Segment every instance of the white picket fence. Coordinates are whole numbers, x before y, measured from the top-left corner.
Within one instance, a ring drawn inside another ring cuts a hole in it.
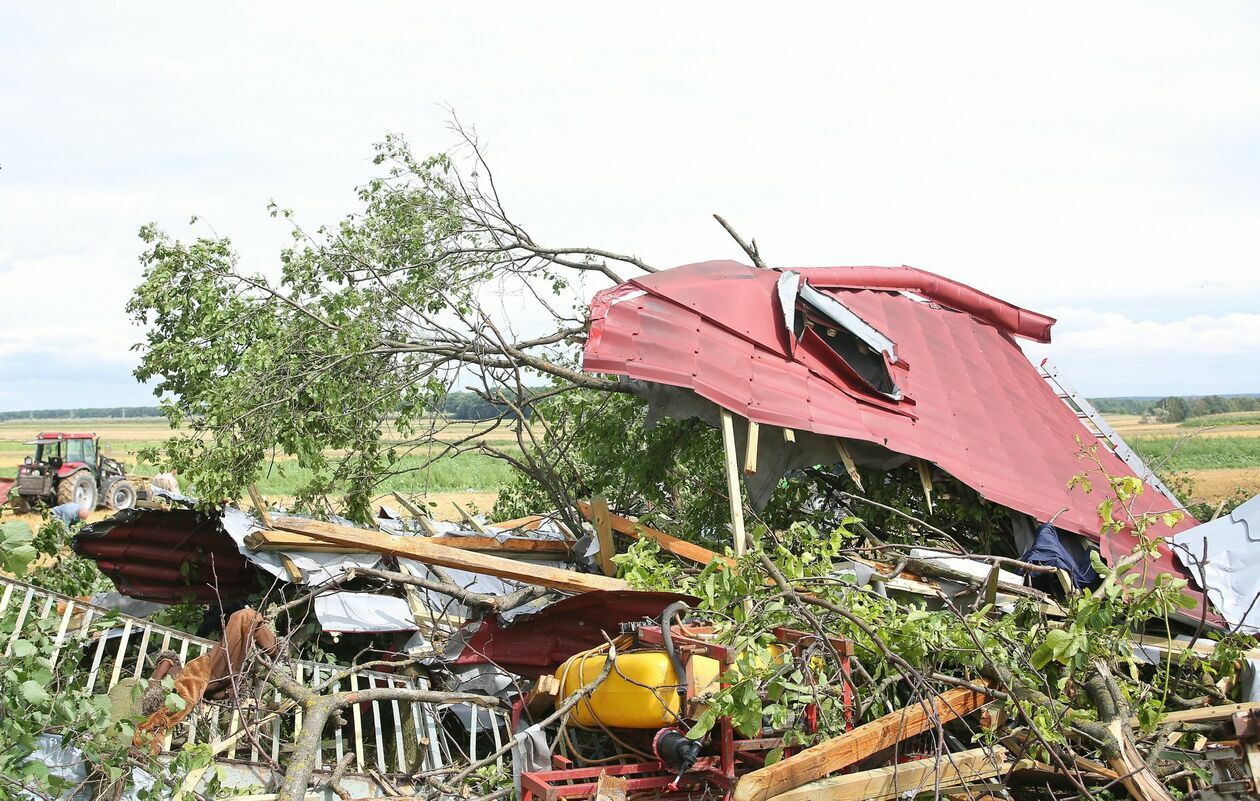
[[[146,657],[170,648],[185,662],[211,650],[214,642],[144,620],[98,607],[0,575],[0,622],[16,612],[13,628],[3,646],[6,656],[22,634],[40,625],[53,635],[47,656],[57,672],[86,671],[86,689],[106,693],[126,677],[147,678]],[[506,716],[494,713],[495,726],[479,728],[475,714],[468,741],[449,735],[439,722],[439,710],[432,704],[392,700],[355,704],[346,711],[344,727],[330,721],[325,730],[316,770],[332,768],[349,752],[355,755],[350,770],[360,773],[373,769],[385,775],[405,775],[446,766],[454,758],[476,759],[487,754],[490,740],[496,749],[510,737]],[[206,742],[216,744],[232,741],[218,758],[260,763],[262,751],[279,764],[302,724],[301,707],[282,708],[282,695],[276,690],[269,703],[237,707],[228,702],[204,701],[190,717],[167,737],[164,748],[170,750],[173,744]],[[326,691],[375,689],[381,687],[429,689],[427,678],[362,670],[329,685],[329,680],[347,669],[343,666],[296,660],[288,663],[299,683]],[[66,662],[76,659],[79,663],[72,669]]]

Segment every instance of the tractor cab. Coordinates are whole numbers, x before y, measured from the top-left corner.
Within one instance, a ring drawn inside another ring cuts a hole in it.
[[[95,476],[99,468],[98,461],[98,440],[93,433],[55,433],[45,432],[39,434],[37,438],[26,443],[35,447],[34,456],[26,458],[23,466],[32,466],[51,470],[56,476],[65,477],[77,470],[85,468],[91,470]]]
[[[15,508],[29,508],[39,503],[51,506],[74,502],[92,511],[102,503],[114,509],[131,508],[137,499],[136,489],[127,479],[122,464],[100,453],[100,442],[94,433],[42,432],[26,444],[34,446],[34,455],[26,457],[18,469],[15,484],[16,496],[13,500]]]

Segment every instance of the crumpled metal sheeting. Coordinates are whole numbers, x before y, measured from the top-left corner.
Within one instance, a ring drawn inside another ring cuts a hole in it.
[[[527,586],[520,582],[453,568],[445,568],[441,571],[462,589],[474,593],[499,597],[508,595]],[[461,601],[443,593],[416,586],[415,592],[423,603],[436,615],[462,619],[480,617],[482,611],[471,609]],[[439,575],[427,565],[417,560],[398,558],[399,566],[405,572],[418,578],[440,581]],[[500,614],[503,619],[512,620],[521,615],[538,611],[549,602],[544,599],[537,599]],[[553,560],[545,563],[555,567],[568,567],[565,562]]]
[[[894,380],[913,401],[897,404],[862,392],[831,369],[793,354],[776,295],[777,271],[755,269],[728,260],[683,266],[637,279],[597,294],[591,306],[592,328],[584,351],[584,369],[688,388],[710,401],[757,423],[870,443],[933,463],[994,502],[1047,521],[1066,505],[1055,525],[1098,538],[1102,529],[1096,509],[1106,488],[1096,486],[1093,495],[1068,490],[1070,479],[1090,466],[1078,460],[1077,438],[1088,445],[1094,437],[1041,378],[1011,336],[1047,333],[1050,320],[949,281],[935,288],[948,298],[925,304],[895,292],[860,288],[866,280],[873,286],[902,283],[903,271],[871,268],[801,268],[797,271],[817,288],[831,292],[862,319],[897,342],[899,362],[892,366]],[[1100,448],[1098,458],[1110,474],[1126,476],[1133,472],[1112,453]],[[1152,489],[1139,502],[1139,513],[1163,498]],[[847,283],[856,288],[825,289]],[[954,311],[966,301],[969,311]]]
[[[231,540],[223,536],[217,515],[186,509],[162,510],[129,509],[81,529],[72,542],[75,553],[94,560],[101,571],[113,581],[118,590],[129,597],[160,603],[217,603],[219,599],[245,596],[259,589],[259,575]]]
[[[79,789],[74,793],[67,792],[56,797],[56,801],[92,801],[93,793],[86,785],[88,761],[81,749],[65,743],[60,735],[44,734],[36,737],[35,748],[27,758],[27,762],[39,762],[47,766],[49,775],[65,781],[69,787]],[[141,798],[170,798],[173,794],[166,788],[156,788],[156,794],[149,795],[155,788],[156,780],[152,775],[137,767],[131,767],[130,787],[118,797],[118,801],[137,801]],[[34,793],[19,791],[17,796],[34,800],[38,798]]]
[[[283,564],[282,556],[288,556],[296,567],[302,572],[304,584],[319,584],[339,577],[348,569],[356,567],[373,569],[381,565],[382,557],[378,554],[347,554],[294,551],[285,552],[253,551],[245,545],[247,535],[264,529],[253,515],[229,505],[223,509],[220,516],[220,522],[223,529],[236,544],[241,555],[247,560],[278,579],[289,582],[290,578]],[[344,525],[354,525],[351,521],[333,516],[332,521]]]
[[[329,633],[378,633],[416,631],[418,627],[406,601],[390,595],[334,590],[317,595],[313,603],[315,614],[323,631]]]
[[[1192,581],[1204,591],[1229,623],[1248,633],[1260,632],[1260,538],[1260,495],[1257,495],[1228,514],[1190,529],[1171,538],[1177,559],[1188,568]]]

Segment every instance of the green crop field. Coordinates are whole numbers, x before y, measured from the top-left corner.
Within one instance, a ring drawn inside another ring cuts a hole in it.
[[[1131,437],[1126,440],[1147,462],[1154,466],[1163,464],[1174,470],[1201,470],[1249,468],[1260,467],[1260,437],[1235,436],[1201,437],[1188,436],[1184,438],[1162,437]]]
[[[12,477],[23,458],[33,452],[33,446],[25,444],[40,431],[83,431],[96,433],[106,447],[106,455],[124,462],[130,474],[149,476],[158,471],[156,465],[140,462],[137,455],[143,449],[157,446],[170,434],[170,430],[161,419],[129,420],[105,420],[11,421],[0,424],[0,477]],[[477,452],[443,456],[427,467],[423,453],[403,457],[395,467],[401,474],[390,478],[383,485],[382,492],[398,491],[408,493],[490,491],[499,489],[509,480],[510,470],[504,461]],[[280,459],[259,483],[260,490],[269,495],[290,496],[311,476],[292,460]],[[481,438],[482,442],[508,452],[519,453],[517,442],[509,430],[498,430]],[[441,439],[448,442],[475,433],[474,425],[467,423],[452,423],[442,433]]]
[[[1247,493],[1260,492],[1260,417],[1258,412],[1201,417],[1193,428],[1168,423],[1142,424],[1137,416],[1107,416],[1115,427],[1144,459],[1161,469],[1185,471],[1195,483],[1195,495],[1209,500],[1230,495],[1240,488]],[[106,454],[123,462],[132,474],[144,476],[155,474],[157,466],[138,462],[138,451],[158,444],[171,433],[161,418],[134,419],[25,420],[0,422],[0,477],[12,477],[23,457],[33,452],[25,442],[42,430],[95,431],[108,448]],[[463,505],[477,504],[484,509],[493,504],[495,495],[511,478],[509,465],[479,452],[442,457],[425,467],[423,454],[405,456],[396,467],[403,473],[385,480],[381,491],[431,495],[456,494]],[[258,484],[264,495],[280,497],[291,496],[310,476],[293,461],[279,459]],[[481,437],[481,441],[505,451],[519,452],[513,433],[505,428]],[[475,433],[475,426],[469,423],[451,423],[443,430],[442,439],[448,442]],[[1210,426],[1199,434],[1193,430]]]
[[[1252,412],[1231,412],[1190,418],[1180,423],[1181,427],[1195,429],[1214,426],[1227,426],[1250,425],[1260,426],[1260,412],[1250,411]]]

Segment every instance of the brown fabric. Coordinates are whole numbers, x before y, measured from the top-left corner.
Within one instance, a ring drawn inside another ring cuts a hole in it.
[[[232,675],[239,677],[251,647],[256,646],[269,656],[274,657],[278,652],[278,642],[260,613],[252,609],[246,608],[233,613],[228,620],[221,640],[209,652],[189,661],[183,668],[164,659],[155,670],[149,688],[167,674],[175,677],[174,692],[185,701],[184,708],[177,712],[169,711],[164,704],[138,726],[132,743],[137,747],[142,747],[147,735],[152,753],[157,753],[167,733],[186,718],[204,697],[221,698],[232,686]]]

